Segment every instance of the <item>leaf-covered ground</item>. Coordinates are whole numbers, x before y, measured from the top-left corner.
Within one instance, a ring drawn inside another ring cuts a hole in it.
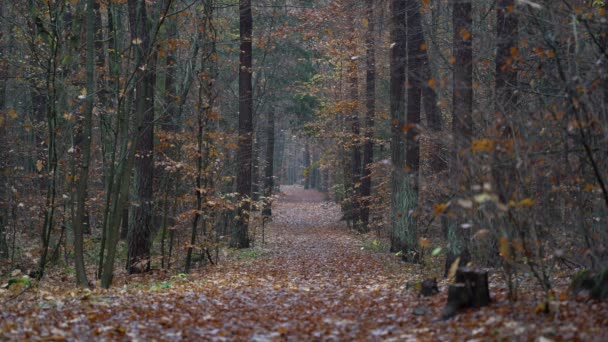
[[[440,282],[441,294],[428,298],[419,298],[416,292],[405,289],[406,281],[424,278],[423,268],[402,263],[393,255],[362,248],[364,238],[348,231],[344,223],[339,222],[339,207],[324,200],[321,194],[295,187],[287,187],[274,209],[274,220],[267,230],[267,243],[230,260],[189,275],[152,274],[128,279],[129,284],[108,290],[95,289],[90,291],[72,289],[72,283],[59,284],[51,280],[7,303],[8,294],[4,293],[0,316],[0,340],[220,340],[433,340],[498,339],[533,340],[542,337],[548,340],[608,340],[608,306],[603,303],[570,298],[566,288],[558,290],[555,301],[550,303],[550,314],[538,313],[537,300],[542,297],[534,287],[532,279],[523,279],[522,299],[513,305],[506,301],[505,288],[495,275],[491,277],[493,304],[480,310],[469,310],[448,321],[439,320],[446,299],[444,282]]]

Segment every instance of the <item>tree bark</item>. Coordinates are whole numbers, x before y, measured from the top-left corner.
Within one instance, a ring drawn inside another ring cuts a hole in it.
[[[406,220],[407,213],[402,211],[403,203],[403,189],[407,181],[407,177],[405,173],[405,140],[404,133],[405,103],[406,57],[406,0],[391,0],[391,30],[390,34],[392,43],[390,61],[390,108],[392,137],[391,142],[391,158],[393,167],[391,181],[391,251],[396,252],[402,251],[404,247],[402,242],[405,238],[403,231]]]
[[[415,39],[419,40],[419,49],[418,58],[421,90],[422,104],[426,118],[427,125],[431,132],[438,134],[442,129],[443,125],[443,121],[440,110],[437,104],[437,96],[434,86],[435,83],[434,76],[431,70],[430,61],[428,55],[428,45],[424,37],[420,9],[419,1],[412,1],[410,5],[413,12],[408,18],[408,27],[412,28],[413,32],[419,32],[419,37]],[[430,162],[432,172],[436,173],[445,169],[447,165],[442,152],[443,141],[439,140],[439,136],[432,136],[431,142],[434,150]]]
[[[167,19],[166,25],[167,39],[170,43],[165,48],[166,53],[165,60],[166,67],[165,76],[165,95],[166,110],[161,119],[161,128],[167,132],[176,132],[178,127],[177,123],[178,105],[178,95],[176,83],[176,76],[177,70],[176,65],[175,50],[171,41],[177,38],[177,23],[175,18],[171,17]]]
[[[497,6],[497,43],[495,81],[495,110],[497,117],[500,144],[505,144],[513,139],[514,128],[512,122],[514,113],[517,109],[518,96],[516,91],[518,74],[513,49],[517,49],[518,31],[518,19],[514,11],[515,7],[514,0],[499,0]],[[515,160],[501,153],[497,158],[493,172],[496,185],[496,191],[502,203],[508,203],[512,196],[514,187],[513,181],[516,175]],[[499,149],[506,152],[508,149]]]
[[[352,215],[353,227],[357,230],[361,230],[361,224],[360,209],[361,205],[360,200],[360,191],[362,171],[361,146],[359,110],[358,83],[358,69],[356,60],[351,60],[349,64],[350,82],[350,99],[352,102],[352,111],[350,115],[350,121],[352,137],[352,158],[351,162],[352,172],[352,188],[350,193],[352,204]]]
[[[8,151],[7,130],[3,122],[0,126],[0,184],[3,184],[0,187],[0,260],[8,259],[9,255],[9,250],[6,237],[8,233],[7,229],[8,225],[9,202],[8,177],[7,178],[10,157]],[[3,110],[5,105],[5,97],[6,83],[8,71],[8,61],[5,55],[5,48],[6,30],[4,25],[0,24],[0,110]],[[0,2],[0,17],[4,17],[4,4]]]
[[[601,25],[600,30],[600,41],[599,39],[600,46],[603,56],[604,63],[608,64],[608,2],[604,1],[603,12],[603,16]],[[603,102],[604,107],[603,110],[603,118],[604,127],[608,126],[608,79],[604,74],[604,79],[602,84]],[[604,68],[608,68],[605,64]]]
[[[417,245],[417,220],[414,212],[418,203],[420,156],[419,131],[420,121],[422,72],[421,74],[422,59],[421,55],[425,51],[421,51],[423,42],[422,29],[421,25],[413,25],[415,18],[419,15],[414,1],[410,0],[407,5],[407,86],[407,123],[403,129],[406,133],[406,155],[405,170],[407,174],[407,180],[402,190],[408,194],[402,203],[402,215],[407,216],[407,223],[402,227],[405,238],[400,241],[404,258],[410,260],[417,259],[416,253]]]
[[[129,0],[128,4],[129,10],[129,21],[132,41],[135,42],[137,69],[135,76],[135,91],[134,98],[136,117],[141,117],[143,121],[139,125],[136,152],[134,193],[135,205],[133,212],[134,218],[128,236],[128,257],[126,269],[130,274],[144,272],[150,270],[150,253],[152,224],[154,164],[153,160],[154,138],[154,97],[156,53],[152,52],[145,1],[141,0]]]
[[[376,77],[375,68],[375,44],[374,35],[375,31],[374,4],[374,0],[366,0],[366,13],[368,24],[365,38],[366,48],[366,105],[365,128],[365,139],[363,149],[363,174],[361,180],[361,210],[360,214],[363,229],[367,231],[369,223],[370,201],[372,180],[371,175],[371,168],[373,161],[373,146],[374,128],[375,106]]]
[[[470,0],[452,0],[453,30],[453,56],[454,60],[453,69],[452,109],[453,113],[453,136],[452,149],[450,153],[451,186],[453,194],[458,192],[461,185],[468,189],[466,185],[468,176],[464,161],[459,159],[459,151],[469,147],[472,134],[472,104],[473,99],[472,76],[472,6]],[[446,256],[446,270],[459,255],[461,256],[460,265],[465,264],[470,255],[467,244],[470,239],[466,236],[467,232],[459,227],[458,222],[453,218],[444,218],[444,231],[445,237],[449,242],[449,247]]]
[[[275,116],[274,109],[272,108],[268,111],[267,128],[267,138],[265,171],[264,186],[264,197],[266,198],[262,215],[268,217],[272,215],[272,209],[271,200],[274,184],[274,161],[275,139]]]
[[[92,128],[92,118],[95,96],[95,31],[96,27],[95,23],[94,0],[88,0],[86,8],[86,85],[87,93],[85,101],[84,121],[81,159],[79,176],[76,195],[77,199],[77,205],[75,219],[73,223],[75,260],[75,266],[78,286],[88,287],[88,281],[84,262],[83,237],[86,215],[87,188],[88,182],[91,150]]]
[[[238,207],[237,220],[234,233],[232,237],[230,245],[235,248],[248,248],[250,244],[248,233],[249,216],[252,182],[253,127],[252,70],[252,30],[253,22],[251,4],[251,0],[239,0],[240,20],[240,52],[239,75],[239,137],[237,157],[238,170],[237,175],[237,191],[239,194],[241,202]]]
[[[407,148],[406,157],[406,169],[409,175],[410,183],[416,195],[418,191],[420,161],[420,146],[419,142],[420,134],[421,91],[422,87],[422,63],[425,52],[423,49],[424,40],[417,6],[415,1],[410,0],[407,9],[407,64],[408,86],[407,93],[408,97],[407,104],[407,111],[406,144]]]

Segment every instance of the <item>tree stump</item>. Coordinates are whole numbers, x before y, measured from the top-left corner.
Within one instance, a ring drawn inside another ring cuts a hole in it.
[[[424,297],[432,296],[433,295],[439,293],[439,291],[437,282],[436,278],[429,278],[424,280],[421,284],[421,286],[419,296]]]
[[[477,308],[488,305],[490,301],[488,282],[488,275],[487,271],[474,269],[467,267],[462,267],[457,270],[455,278],[455,283],[450,285],[448,289],[448,297],[446,306],[442,315],[443,320],[453,317],[459,310],[467,308]]]

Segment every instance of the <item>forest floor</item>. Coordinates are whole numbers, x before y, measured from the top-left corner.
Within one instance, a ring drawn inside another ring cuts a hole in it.
[[[269,340],[502,340],[608,340],[608,304],[571,297],[566,287],[557,290],[548,313],[539,312],[537,305],[540,295],[531,279],[523,280],[521,300],[513,305],[506,300],[506,289],[496,274],[491,276],[491,293],[494,300],[490,306],[477,310],[468,310],[447,321],[439,319],[446,300],[446,282],[440,281],[440,294],[421,299],[415,290],[407,290],[405,283],[424,278],[424,267],[404,264],[394,255],[365,248],[367,236],[356,235],[341,222],[339,206],[329,202],[319,193],[296,187],[285,187],[273,210],[274,220],[267,226],[265,244],[188,275],[159,273],[125,279],[128,284],[107,290],[99,289],[87,290],[75,289],[72,284],[48,280],[11,301],[7,290],[0,294],[0,340],[240,340],[264,341]]]

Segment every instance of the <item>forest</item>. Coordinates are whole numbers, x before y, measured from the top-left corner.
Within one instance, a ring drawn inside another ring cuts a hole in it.
[[[255,340],[521,340],[525,341],[608,340],[608,145],[608,2],[601,0],[0,0],[0,340]]]

